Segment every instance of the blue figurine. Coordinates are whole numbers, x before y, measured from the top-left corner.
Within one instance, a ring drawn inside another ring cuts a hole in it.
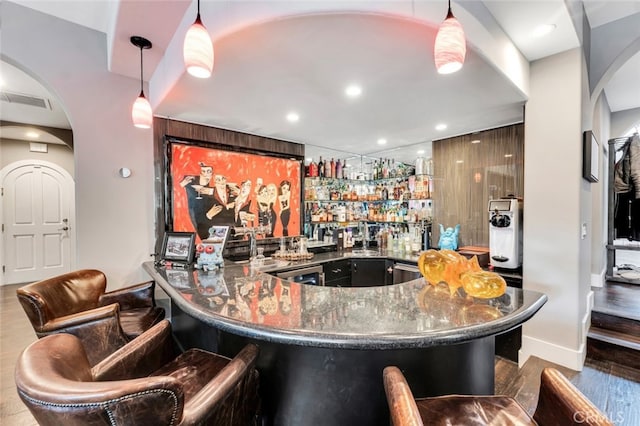
[[[438,245],[440,250],[441,249],[458,250],[458,237],[460,229],[460,224],[458,224],[453,228],[449,227],[445,230],[442,224],[440,224],[440,236]]]

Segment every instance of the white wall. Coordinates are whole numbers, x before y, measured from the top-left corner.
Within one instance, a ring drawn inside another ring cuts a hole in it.
[[[139,92],[139,81],[107,72],[106,39],[104,34],[7,2],[2,3],[2,34],[0,49],[2,57],[35,76],[60,99],[70,121],[74,136],[76,195],[76,215],[77,247],[77,267],[102,269],[109,277],[109,289],[149,278],[141,269],[141,262],[149,260],[153,250],[154,206],[152,130],[140,130],[131,125],[130,108]],[[125,166],[134,172],[128,180],[118,177],[118,169]]]
[[[0,139],[0,169],[11,163],[18,161],[32,159],[47,161],[58,165],[66,170],[72,176],[74,176],[74,158],[72,149],[66,145],[54,144],[47,144],[47,153],[30,152],[30,146],[29,142],[9,139]]]
[[[590,207],[587,215],[583,210],[585,186],[590,185],[582,179],[582,116],[584,65],[581,49],[574,49],[532,63],[530,71],[530,96],[525,113],[525,168],[523,248],[524,252],[523,276],[525,289],[547,293],[548,301],[539,312],[523,326],[523,339],[519,359],[521,366],[531,354],[579,371],[582,367],[585,354],[582,324],[588,314],[585,301],[581,301],[581,280],[588,276],[589,267],[590,239],[580,240],[581,223],[585,221],[590,229]]]
[[[606,269],[606,249],[608,229],[607,217],[608,213],[608,141],[610,137],[611,113],[605,94],[601,94],[596,101],[593,110],[593,121],[592,128],[595,136],[600,145],[600,163],[599,167],[600,173],[600,179],[598,183],[592,185],[592,217],[593,229],[591,253],[591,286],[604,286]]]
[[[636,127],[637,131],[640,131],[640,108],[639,108],[638,108],[615,112],[611,116],[611,131],[610,138],[622,137],[627,136],[634,126]]]

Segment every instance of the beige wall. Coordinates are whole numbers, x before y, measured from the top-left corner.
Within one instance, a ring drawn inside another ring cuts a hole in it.
[[[141,267],[142,262],[150,260],[154,245],[154,215],[153,136],[151,131],[138,129],[132,125],[130,116],[131,106],[140,91],[139,81],[109,72],[107,66],[107,42],[105,34],[46,15],[10,2],[2,2],[2,35],[0,49],[3,58],[34,76],[53,93],[57,95],[69,119],[73,130],[75,167],[77,254],[73,267],[101,269],[107,274],[109,288],[116,288],[149,278]],[[123,179],[117,175],[120,167],[129,167],[133,172],[131,178]]]
[[[523,288],[545,293],[549,300],[538,313],[523,326],[523,339],[519,359],[521,366],[531,354],[577,370],[582,368],[585,350],[581,324],[586,313],[581,297],[581,274],[588,274],[589,267],[584,265],[582,246],[588,243],[580,237],[581,222],[585,221],[582,210],[583,190],[589,184],[582,179],[582,137],[583,63],[581,49],[575,49],[531,63],[531,97],[526,107],[525,122],[525,159],[523,269]]]
[[[611,133],[610,138],[629,136],[629,132],[640,131],[640,108],[636,108],[628,110],[616,112],[611,115]]]
[[[60,166],[66,170],[72,176],[74,176],[74,160],[73,151],[67,145],[51,144],[47,144],[48,152],[44,153],[34,152],[29,152],[30,142],[7,139],[0,139],[0,169],[14,162],[23,160],[34,159],[51,162]]]

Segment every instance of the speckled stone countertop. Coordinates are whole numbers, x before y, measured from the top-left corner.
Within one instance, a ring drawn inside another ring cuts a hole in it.
[[[211,326],[230,333],[265,341],[305,346],[351,349],[395,349],[424,347],[457,343],[497,334],[512,329],[532,317],[546,303],[547,297],[541,293],[509,287],[502,297],[491,299],[476,299],[465,295],[463,289],[452,295],[446,286],[432,286],[422,278],[403,283],[380,287],[322,287],[295,283],[269,275],[267,268],[257,272],[247,264],[228,262],[220,270],[207,272],[194,269],[167,269],[146,261],[142,266],[179,308],[189,315]],[[315,265],[346,257],[383,257],[415,264],[417,256],[368,251],[364,252],[338,252],[317,254],[312,260],[275,264],[270,269],[285,269]]]

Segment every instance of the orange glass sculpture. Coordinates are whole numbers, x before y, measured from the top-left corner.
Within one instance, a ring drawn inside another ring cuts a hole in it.
[[[493,298],[498,297],[504,294],[506,290],[506,282],[501,276],[493,272],[483,271],[478,272],[467,272],[461,275],[462,285],[466,293],[471,296],[479,298]]]
[[[469,260],[453,250],[435,250],[431,249],[422,253],[418,260],[418,268],[427,281],[433,286],[443,281],[449,286],[449,290],[452,295],[462,286],[466,293],[474,297],[485,298],[500,297],[506,290],[506,281],[496,273],[484,271],[480,268],[476,255]]]

